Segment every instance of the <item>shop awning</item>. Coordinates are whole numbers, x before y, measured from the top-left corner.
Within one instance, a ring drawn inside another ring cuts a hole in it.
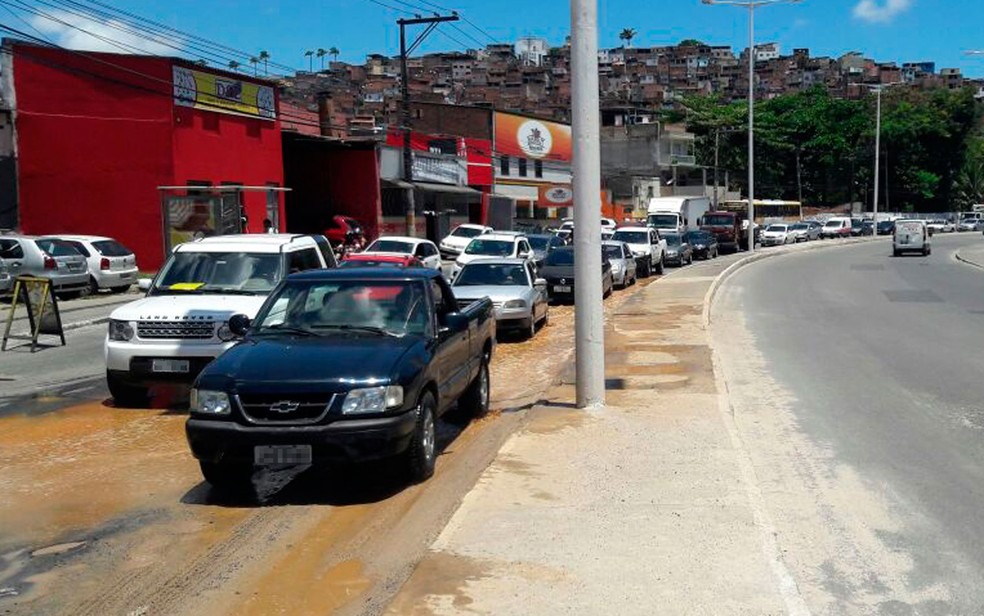
[[[382,179],[381,181],[384,185],[396,188],[407,189],[412,188],[413,185],[398,179]]]
[[[413,182],[418,189],[436,192],[440,192],[452,194],[471,195],[479,196],[483,193],[479,191],[466,186],[462,186],[436,183],[420,182]]]

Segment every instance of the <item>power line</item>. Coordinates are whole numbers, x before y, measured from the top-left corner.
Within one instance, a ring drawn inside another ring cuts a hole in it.
[[[387,4],[378,0],[367,0],[370,2],[396,12],[401,13],[412,16],[417,16],[418,14],[407,10],[398,8]]]
[[[79,26],[53,16],[44,11],[28,5],[18,0],[13,1],[23,10],[53,22],[61,24],[81,32],[95,39],[100,40],[122,51],[129,53],[135,53],[147,55],[153,55],[146,51],[137,47],[99,35]]]

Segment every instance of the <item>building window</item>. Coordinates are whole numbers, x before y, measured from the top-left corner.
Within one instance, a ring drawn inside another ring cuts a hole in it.
[[[500,159],[500,171],[501,175],[506,176],[510,175],[510,158],[507,156],[502,156]]]
[[[647,195],[649,198],[653,198],[654,194],[654,188],[651,184],[647,189]]]
[[[534,160],[534,174],[536,178],[543,178],[543,162],[540,160]]]
[[[521,157],[518,161],[518,175],[521,177],[527,177],[527,159]]]

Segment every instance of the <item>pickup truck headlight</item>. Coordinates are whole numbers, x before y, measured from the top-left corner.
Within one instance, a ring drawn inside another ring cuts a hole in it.
[[[509,300],[504,303],[503,306],[504,309],[515,309],[526,308],[527,304],[524,300]]]
[[[225,392],[206,390],[192,389],[190,397],[190,411],[194,413],[213,415],[226,415],[230,413],[231,407],[229,396]]]
[[[129,322],[120,320],[110,320],[108,326],[109,339],[115,341],[130,341],[134,336],[134,330]]]
[[[355,389],[347,393],[342,406],[342,413],[347,415],[351,414],[380,413],[388,409],[402,406],[404,399],[402,386],[391,385],[375,387]]]

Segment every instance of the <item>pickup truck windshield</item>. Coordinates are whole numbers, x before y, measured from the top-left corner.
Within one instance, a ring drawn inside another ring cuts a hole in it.
[[[208,252],[178,252],[173,254],[160,275],[151,293],[155,295],[199,293],[267,295],[281,279],[283,268],[282,254],[275,253]]]
[[[734,224],[734,217],[723,215],[709,215],[704,217],[703,224],[711,226],[730,226]]]
[[[651,226],[659,228],[676,228],[679,220],[678,216],[674,214],[650,214],[647,218],[647,223]]]
[[[523,265],[508,265],[491,263],[487,264],[478,263],[465,266],[455,280],[454,286],[483,286],[487,285],[502,286],[529,286],[529,282]]]
[[[255,332],[259,335],[306,333],[310,335],[425,335],[430,331],[426,295],[422,284],[412,281],[297,281],[286,284],[275,297],[270,299],[257,318]]]
[[[476,239],[471,241],[465,249],[465,253],[471,255],[481,255],[505,257],[513,255],[514,242],[502,240],[490,240]]]
[[[619,241],[631,244],[649,244],[649,234],[645,231],[616,231],[612,238],[615,241]]]

